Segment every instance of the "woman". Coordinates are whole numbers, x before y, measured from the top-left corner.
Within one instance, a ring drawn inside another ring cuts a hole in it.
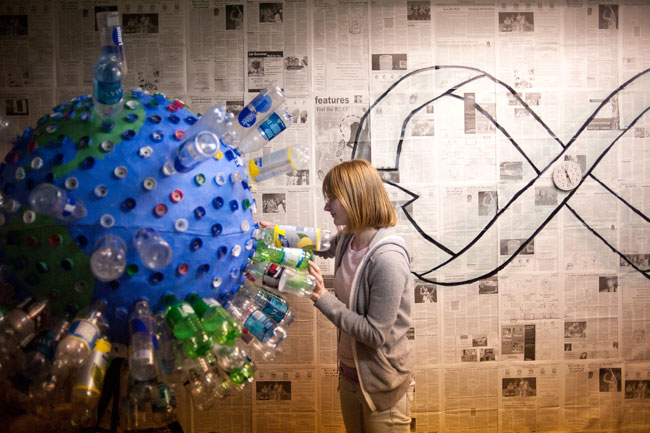
[[[317,287],[312,296],[315,306],[339,329],[338,350],[340,402],[347,432],[408,432],[410,423],[410,407],[413,396],[414,383],[412,346],[406,335],[412,326],[411,312],[414,295],[410,273],[410,258],[403,239],[395,234],[393,228],[397,219],[378,172],[365,160],[344,161],[332,168],[325,177],[322,189],[327,201],[324,210],[330,213],[339,229],[330,249],[320,255],[335,258],[334,295],[325,289],[320,269],[314,262],[310,262],[310,273],[316,278]]]

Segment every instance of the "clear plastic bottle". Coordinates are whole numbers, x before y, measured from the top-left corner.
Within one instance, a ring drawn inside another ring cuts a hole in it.
[[[272,83],[271,85],[259,92],[244,108],[238,115],[230,130],[221,138],[225,144],[238,147],[241,140],[245,138],[247,134],[255,130],[264,119],[265,117],[262,113],[272,112],[285,101],[284,95],[280,87]]]
[[[145,381],[153,379],[156,375],[155,352],[154,344],[155,340],[153,317],[149,303],[147,299],[141,299],[136,302],[129,319],[130,340],[129,351],[129,365],[131,374],[137,381]]]
[[[165,319],[164,314],[160,313],[154,316],[154,321],[156,329],[157,344],[155,357],[157,362],[159,378],[173,387],[177,381],[180,383],[183,369],[182,362],[182,355],[170,328]]]
[[[253,256],[253,260],[260,262],[266,261],[302,270],[307,269],[309,266],[308,261],[313,260],[315,256],[311,250],[305,250],[298,248],[286,248],[276,247],[272,245],[268,245],[261,241],[258,240],[255,252]]]
[[[249,176],[253,181],[258,182],[296,170],[300,170],[308,168],[310,159],[308,149],[301,146],[289,146],[287,148],[272,152],[267,155],[250,160],[248,164],[247,169]]]
[[[255,367],[245,350],[238,344],[231,346],[221,346],[215,343],[213,350],[217,357],[217,361],[220,368],[225,371],[228,376],[230,383],[236,388],[241,388],[254,379]]]
[[[241,140],[237,150],[242,154],[256,151],[263,147],[268,142],[291,126],[293,119],[286,106],[282,105],[271,113],[258,125],[256,129],[247,134],[245,138]]]
[[[219,138],[223,137],[232,126],[232,122],[234,118],[232,113],[227,112],[226,106],[222,104],[218,104],[209,108],[204,114],[199,117],[197,121],[182,134],[180,140],[183,141],[193,136],[202,131],[208,131],[213,133]]]
[[[252,344],[266,359],[270,359],[278,345],[286,338],[287,334],[283,327],[279,326],[258,307],[253,301],[243,297],[236,297],[227,305],[227,309],[230,313],[250,335],[254,337]]]
[[[143,265],[147,268],[153,270],[160,270],[167,266],[172,261],[173,253],[171,246],[152,228],[144,227],[137,230],[133,236],[132,241],[139,255]]]
[[[120,277],[124,272],[126,268],[126,244],[121,237],[111,234],[107,234],[101,238],[95,243],[94,250],[90,259],[90,268],[94,276],[99,280],[105,282],[111,281]]]
[[[45,327],[28,345],[25,350],[25,361],[22,368],[22,372],[25,377],[32,381],[41,381],[46,378],[51,369],[57,344],[66,334],[69,330],[71,317],[74,316],[74,312],[70,310],[62,317],[58,317],[50,319]]]
[[[309,298],[316,287],[316,279],[306,271],[299,271],[293,268],[283,266],[273,263],[248,261],[245,272],[250,283],[257,287],[265,287],[286,293],[290,293],[305,298]]]
[[[317,251],[324,251],[329,250],[331,243],[331,231],[315,227],[302,227],[287,225],[276,225],[257,229],[254,233],[253,236],[264,241],[265,243],[281,247],[287,247],[307,249],[311,249]]]
[[[76,427],[86,428],[94,426],[97,422],[97,407],[101,394],[102,385],[109,360],[109,354],[111,346],[107,340],[101,339],[96,343],[92,353],[82,365],[76,375],[75,381],[73,386],[71,400],[72,405],[71,424]]]
[[[87,215],[87,210],[82,200],[76,198],[66,190],[50,183],[41,183],[34,188],[29,194],[28,201],[33,210],[41,214],[53,217],[59,220],[72,222],[81,219]]]
[[[179,301],[173,293],[167,293],[162,300],[167,306],[165,312],[165,318],[171,329],[175,337],[181,340],[181,345],[184,354],[192,358],[203,356],[208,353],[212,346],[211,340],[202,327],[199,319],[191,305],[184,301]]]
[[[46,301],[41,301],[31,297],[24,300],[8,313],[0,329],[0,377],[5,377],[13,374],[24,363],[24,354],[23,349],[35,335],[35,331],[40,327],[45,320],[48,313]]]
[[[247,280],[239,289],[236,297],[243,297],[252,301],[256,305],[270,318],[280,326],[284,328],[291,324],[294,318],[293,310],[291,310],[286,300],[281,296],[271,291],[261,287],[255,287]]]
[[[189,392],[195,407],[200,410],[205,410],[213,406],[216,401],[217,388],[221,383],[218,376],[211,366],[209,360],[205,357],[197,358],[184,358],[184,367],[187,373],[188,379],[185,383],[185,387]]]
[[[209,335],[214,343],[221,345],[231,346],[241,334],[242,330],[238,323],[232,317],[214,298],[203,298],[197,293],[193,293],[188,296],[188,300],[191,304],[201,321],[203,328]]]
[[[97,341],[101,336],[106,335],[108,328],[108,323],[104,312],[106,305],[106,300],[100,298],[87,307],[80,311],[71,325],[67,334],[57,346],[53,365],[57,368],[63,368],[69,366],[74,368],[80,366],[89,355],[93,349]]]
[[[167,159],[162,170],[165,175],[169,176],[176,173],[181,173],[188,172],[202,162],[214,156],[220,150],[220,140],[214,133],[205,130],[198,132],[183,142]]]
[[[102,50],[93,68],[93,101],[95,113],[103,119],[114,119],[121,113],[124,90],[123,83],[126,72],[126,65],[123,48],[122,31],[119,20],[119,14],[115,12],[106,12],[97,14]]]
[[[157,427],[161,427],[169,424],[176,420],[176,401],[174,392],[165,382],[158,382],[156,386],[156,394],[152,406],[152,418]]]

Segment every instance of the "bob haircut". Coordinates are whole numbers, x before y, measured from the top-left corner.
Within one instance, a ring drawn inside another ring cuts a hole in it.
[[[325,200],[338,199],[346,210],[349,223],[340,229],[345,233],[355,233],[362,229],[371,227],[376,228],[394,226],[397,222],[396,214],[378,172],[368,161],[361,159],[357,159],[343,162],[330,169],[324,179],[322,189]]]

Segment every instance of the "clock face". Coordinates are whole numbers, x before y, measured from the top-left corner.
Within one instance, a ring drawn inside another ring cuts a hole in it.
[[[552,176],[555,186],[559,189],[566,191],[572,190],[578,186],[582,178],[582,173],[578,163],[571,161],[563,161],[558,163],[553,170]]]

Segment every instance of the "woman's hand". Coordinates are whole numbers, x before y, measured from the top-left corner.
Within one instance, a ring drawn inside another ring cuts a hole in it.
[[[270,226],[274,225],[273,224],[269,222],[265,221],[257,221],[258,225],[263,228]]]
[[[320,269],[316,263],[312,261],[308,261],[309,267],[309,273],[315,278],[316,282],[316,287],[312,293],[311,298],[312,301],[315,302],[319,299],[321,295],[325,290],[323,278],[322,274]]]

